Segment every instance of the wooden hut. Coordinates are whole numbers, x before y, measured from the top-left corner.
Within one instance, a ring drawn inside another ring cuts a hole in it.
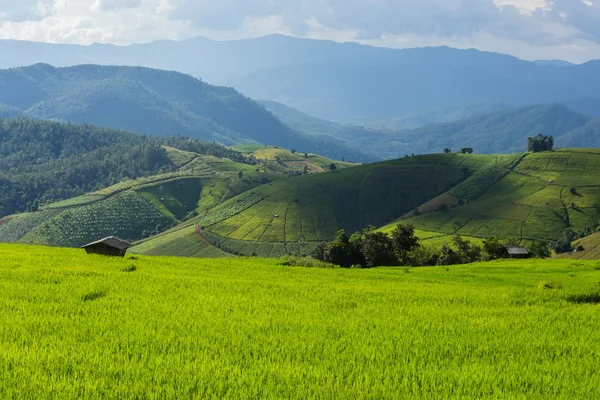
[[[86,245],[81,247],[86,250],[87,254],[98,254],[108,256],[124,257],[127,250],[133,245],[116,237],[111,236]]]
[[[518,259],[526,259],[531,257],[531,255],[527,248],[526,248],[522,246],[507,246],[506,249],[507,258]]]

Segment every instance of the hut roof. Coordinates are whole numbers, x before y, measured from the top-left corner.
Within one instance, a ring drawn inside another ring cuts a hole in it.
[[[86,248],[94,246],[100,244],[105,244],[111,247],[115,248],[119,250],[124,250],[132,247],[132,244],[113,236],[111,236],[106,238],[90,243],[86,245],[82,246],[82,248]]]
[[[526,247],[520,246],[509,246],[505,249],[507,249],[509,255],[528,255],[530,254]]]

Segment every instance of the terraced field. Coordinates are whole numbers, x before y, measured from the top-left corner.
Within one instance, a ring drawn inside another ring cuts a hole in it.
[[[405,221],[413,224],[420,229],[449,235],[458,234],[466,236],[483,237],[494,235],[501,237],[513,237],[520,240],[549,239],[557,239],[565,228],[571,227],[577,231],[582,231],[587,227],[597,227],[600,216],[600,150],[558,150],[554,152],[530,154],[524,157],[516,167],[492,185],[470,197],[464,198],[468,204],[462,207],[427,214],[410,218]],[[458,191],[454,189],[449,192],[456,195]]]
[[[316,154],[297,152],[293,152],[290,150],[277,147],[258,145],[241,145],[232,147],[235,150],[254,157],[259,160],[275,162],[276,161],[289,168],[303,173],[305,165],[309,173],[320,173],[328,171],[331,164],[335,164],[337,169],[344,169],[356,166],[357,164],[350,162],[334,160]]]
[[[600,225],[600,150],[574,149],[532,154],[494,155],[437,154],[413,157],[305,176],[291,176],[208,156],[181,155],[184,164],[178,176],[154,177],[123,183],[104,191],[58,204],[45,206],[42,212],[14,217],[0,223],[0,241],[66,245],[74,245],[103,234],[123,234],[125,239],[139,240],[143,231],[153,234],[132,250],[143,254],[189,255],[194,256],[254,255],[272,257],[288,254],[308,255],[317,243],[331,239],[341,227],[350,233],[373,225],[389,233],[399,221],[414,224],[425,245],[440,246],[458,234],[476,242],[491,235],[526,242],[539,239],[555,240],[569,227],[579,231]],[[286,151],[282,149],[247,148],[253,154],[275,154],[281,158]],[[195,230],[195,223],[203,228],[200,236]],[[162,234],[155,234],[170,226],[175,226]],[[285,156],[296,157],[291,151]]]
[[[318,242],[331,239],[340,227],[352,232],[370,225],[382,225],[403,215],[429,200],[447,191],[490,163],[497,162],[510,156],[446,155],[437,154],[368,165],[313,176],[295,177],[261,186],[252,191],[263,198],[256,204],[221,221],[205,223],[204,235],[210,243],[229,253],[272,257],[287,254],[308,254]]]

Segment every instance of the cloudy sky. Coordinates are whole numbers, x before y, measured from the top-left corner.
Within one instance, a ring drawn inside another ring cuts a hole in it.
[[[463,48],[475,48],[513,54],[524,59],[562,59],[577,62],[600,58],[600,0],[0,0],[0,38],[42,41],[46,42],[87,44],[95,42],[122,44],[146,42],[161,39],[179,40],[197,36],[205,36],[215,39],[234,39],[260,36],[272,33],[280,33],[302,37],[352,41],[397,48],[436,45],[446,45]]]

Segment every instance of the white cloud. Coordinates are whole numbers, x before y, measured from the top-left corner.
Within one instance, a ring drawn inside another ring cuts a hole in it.
[[[533,57],[546,55],[578,61],[600,57],[600,3],[590,0],[16,0],[0,0],[0,38],[9,38],[55,42],[83,43],[104,42],[123,44],[163,39],[181,39],[201,35],[222,39],[231,38],[253,37],[271,33],[283,33],[297,36],[345,41],[350,40],[406,47],[425,43],[469,46]]]

